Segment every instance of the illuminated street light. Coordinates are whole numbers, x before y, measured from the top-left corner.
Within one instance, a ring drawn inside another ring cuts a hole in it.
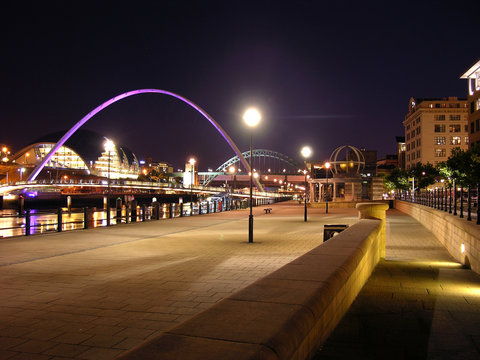
[[[190,194],[190,206],[191,212],[190,214],[192,217],[193,213],[193,189],[194,175],[194,171],[195,167],[194,167],[196,162],[195,158],[191,157],[188,162],[191,166],[191,175]]]
[[[325,163],[326,173],[326,189],[325,193],[326,209],[326,213],[328,213],[328,175],[329,169],[331,166],[332,165],[328,162]]]
[[[104,144],[105,151],[108,153],[108,173],[107,184],[108,188],[107,195],[107,210],[106,208],[107,214],[106,220],[107,224],[105,225],[109,226],[110,224],[110,198],[111,194],[110,187],[110,168],[111,156],[111,152],[114,151],[115,145],[112,140],[106,140]]]
[[[304,161],[305,166],[304,173],[305,178],[304,182],[305,186],[304,195],[304,221],[307,222],[307,162],[306,164],[307,158],[309,158],[310,157],[312,153],[312,149],[308,146],[304,146],[301,151],[301,153],[305,160]]]
[[[229,167],[229,172],[233,175],[233,179],[232,194],[235,190],[236,186],[236,174],[237,170],[235,166],[234,167],[233,165]]]
[[[260,113],[255,108],[249,108],[244,114],[243,119],[250,128],[250,188],[250,197],[249,195],[250,203],[249,226],[249,243],[253,243],[253,183],[252,168],[253,146],[253,128],[258,125],[261,119]]]

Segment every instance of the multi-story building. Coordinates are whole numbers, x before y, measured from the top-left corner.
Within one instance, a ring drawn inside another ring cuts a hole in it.
[[[446,161],[451,154],[452,148],[459,147],[464,150],[468,149],[469,138],[468,119],[469,106],[466,98],[449,97],[447,98],[423,99],[417,98],[411,98],[409,104],[409,111],[404,120],[406,153],[405,164],[405,169],[409,169],[419,162],[424,164],[429,163],[435,165],[442,161]]]
[[[406,150],[405,137],[403,136],[396,136],[397,145],[398,165],[401,169],[405,170],[406,164],[405,165],[406,159]]]
[[[472,67],[460,77],[468,80],[469,90],[468,96],[469,108],[469,113],[468,117],[470,138],[470,147],[480,144],[480,59],[476,64],[472,66]]]

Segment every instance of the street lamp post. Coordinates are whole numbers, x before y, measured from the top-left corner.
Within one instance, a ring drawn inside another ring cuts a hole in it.
[[[331,165],[329,162],[327,162],[325,163],[326,173],[326,189],[325,194],[326,210],[326,214],[328,214],[328,195],[329,197],[328,190],[329,192],[328,185],[328,175],[329,169]]]
[[[249,195],[250,203],[249,226],[249,243],[253,243],[253,202],[252,204],[253,198],[253,170],[252,166],[253,148],[253,127],[257,126],[261,119],[260,113],[255,108],[249,108],[244,114],[243,119],[250,128],[250,172],[250,197]]]
[[[304,187],[305,185],[304,194],[304,221],[307,222],[307,162],[306,164],[307,158],[311,156],[312,152],[311,148],[307,146],[304,146],[301,151],[301,153],[305,160],[304,161],[305,166],[304,173],[305,178],[304,181]]]
[[[191,169],[191,175],[190,194],[190,208],[191,212],[190,214],[192,217],[193,213],[193,191],[194,173],[194,168],[196,161],[193,157],[189,159],[189,162],[191,166],[190,171]]]
[[[114,144],[111,140],[107,140],[104,145],[106,152],[107,150],[108,156],[108,171],[107,184],[108,188],[107,195],[107,215],[106,219],[107,225],[108,227],[110,224],[110,198],[111,194],[110,185],[110,169],[111,157],[111,153],[114,149]]]

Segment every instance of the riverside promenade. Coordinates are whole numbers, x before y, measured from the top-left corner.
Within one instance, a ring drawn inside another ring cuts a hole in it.
[[[357,210],[332,209],[326,217],[323,209],[309,209],[309,222],[303,222],[303,206],[292,201],[268,206],[272,208],[271,214],[265,214],[262,207],[254,208],[254,244],[248,244],[248,210],[242,210],[92,229],[0,240],[0,359],[110,359],[152,337],[157,336],[300,256],[321,244],[323,240],[323,225],[329,223],[354,224],[357,220]]]
[[[269,205],[273,209],[271,214],[264,214],[263,207],[255,208],[254,244],[247,243],[248,214],[245,210],[92,229],[0,240],[0,359],[111,359],[145,341],[159,335],[316,247],[323,242],[323,224],[354,224],[357,220],[357,210],[331,208],[327,216],[322,209],[309,209],[309,222],[303,222],[303,206],[293,202]],[[453,262],[433,236],[412,218],[395,210],[388,210],[387,215],[387,260],[381,262],[348,313],[317,355],[318,359],[377,358],[412,359],[431,358],[447,359],[455,353],[462,354],[462,358],[478,358],[480,301],[480,277]]]

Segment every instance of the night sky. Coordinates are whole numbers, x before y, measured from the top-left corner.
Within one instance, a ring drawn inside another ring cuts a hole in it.
[[[17,150],[45,134],[68,129],[94,108],[115,95],[135,89],[154,88],[176,92],[198,104],[224,128],[243,151],[248,149],[249,133],[241,118],[248,106],[257,106],[264,116],[261,125],[254,131],[254,147],[271,149],[299,159],[302,145],[310,144],[314,151],[313,160],[325,161],[336,147],[349,144],[378,151],[379,157],[396,152],[395,136],[403,135],[402,122],[407,111],[409,97],[467,96],[467,82],[458,78],[480,58],[478,43],[478,1],[373,2],[363,1],[164,1],[63,1],[11,1],[1,9],[1,45],[0,144],[6,144]],[[163,95],[147,94],[122,100],[91,119],[83,128],[98,132],[131,149],[141,158],[150,156],[156,161],[168,161],[179,169],[192,154],[198,158],[199,169],[215,168],[233,156],[233,152],[212,126],[190,107],[175,99]]]

